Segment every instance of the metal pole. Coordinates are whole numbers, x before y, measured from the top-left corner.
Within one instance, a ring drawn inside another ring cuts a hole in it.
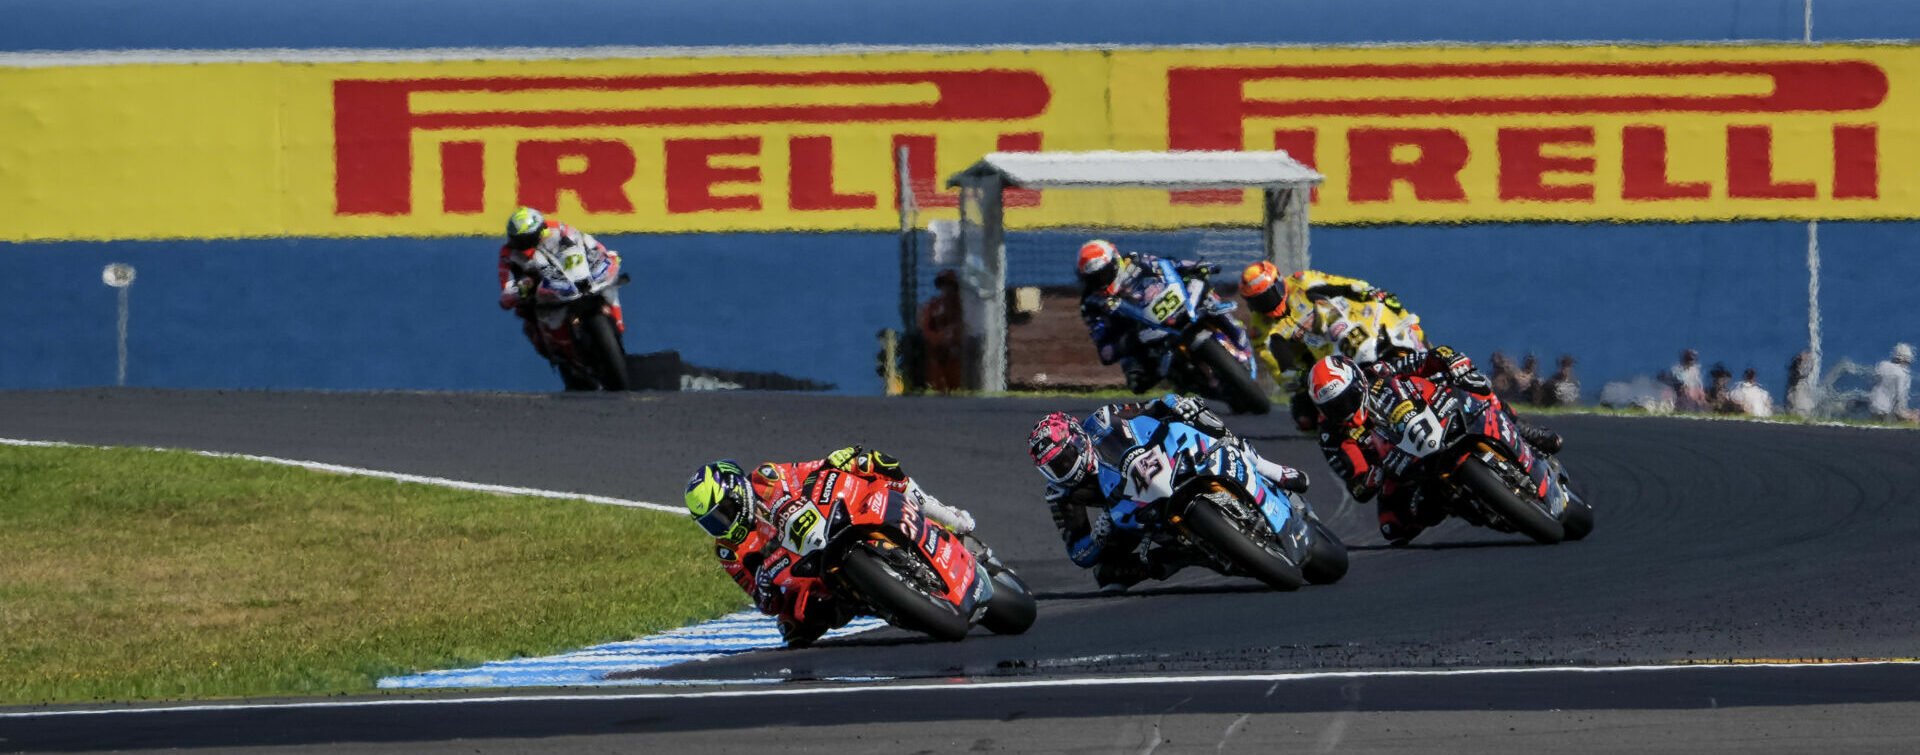
[[[1820,255],[1818,240],[1818,221],[1810,221],[1808,225],[1807,246],[1808,290],[1808,313],[1807,318],[1809,351],[1811,366],[1809,381],[1810,390],[1815,390],[1814,402],[1817,407],[1820,397],[1817,393],[1822,374],[1822,353],[1821,312],[1819,303]]]
[[[128,357],[127,346],[129,315],[129,295],[130,287],[124,286],[117,289],[118,308],[117,341],[117,372],[116,385],[123,388],[126,384]]]

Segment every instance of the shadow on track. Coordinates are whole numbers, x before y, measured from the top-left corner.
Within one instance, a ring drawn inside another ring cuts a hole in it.
[[[1112,592],[1104,592],[1099,590],[1068,592],[1036,592],[1035,597],[1039,600],[1068,600],[1153,597],[1160,596],[1253,593],[1274,591],[1269,586],[1257,583],[1240,584],[1179,586],[1168,586]]]

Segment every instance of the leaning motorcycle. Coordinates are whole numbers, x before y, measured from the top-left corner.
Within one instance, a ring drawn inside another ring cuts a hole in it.
[[[1396,312],[1381,302],[1370,299],[1352,300],[1342,297],[1324,297],[1311,300],[1311,312],[1298,319],[1306,324],[1289,338],[1277,333],[1269,336],[1267,347],[1282,370],[1302,370],[1321,358],[1335,354],[1347,356],[1363,367],[1384,360],[1429,349],[1419,317],[1411,312]],[[1300,430],[1307,432],[1317,429],[1318,413],[1307,394],[1304,385],[1296,385],[1291,400],[1291,411]]]
[[[1148,359],[1158,362],[1159,374],[1166,376],[1178,391],[1225,401],[1237,413],[1264,414],[1271,410],[1270,400],[1257,384],[1258,366],[1243,328],[1229,314],[1237,305],[1220,299],[1203,280],[1185,280],[1170,260],[1158,260],[1153,263],[1153,275],[1138,275],[1121,296],[1116,312],[1139,323],[1138,340]]]
[[[958,536],[926,518],[916,495],[903,483],[872,479],[830,468],[816,473],[802,484],[799,494],[775,502],[768,507],[779,545],[760,566],[760,573],[804,607],[816,600],[851,603],[852,613],[878,616],[894,626],[945,641],[960,641],[975,624],[998,634],[1023,634],[1038,615],[1035,599],[1025,582],[973,536]]]
[[[1323,524],[1303,497],[1277,487],[1257,472],[1248,449],[1238,443],[1217,440],[1186,424],[1136,417],[1116,422],[1096,443],[1100,483],[1110,496],[1124,499],[1106,513],[1117,529],[1133,531],[1167,549],[1170,560],[1201,564],[1225,575],[1253,577],[1280,591],[1292,591],[1307,583],[1330,584],[1342,578],[1349,568],[1346,546]]]
[[[552,253],[537,248],[532,254],[531,266],[539,277],[534,289],[534,312],[541,326],[536,328],[545,352],[562,377],[567,390],[594,390],[625,391],[629,386],[627,361],[622,337],[623,325],[618,318],[618,289],[630,280],[620,269],[619,256],[578,246]],[[562,344],[551,337],[550,331],[563,329],[571,335],[570,341]]]
[[[1441,504],[1449,514],[1472,524],[1503,532],[1519,532],[1544,545],[1585,538],[1594,524],[1593,508],[1575,491],[1560,459],[1538,453],[1519,436],[1513,413],[1491,392],[1483,395],[1418,378],[1394,378],[1375,385],[1371,399],[1380,419],[1373,439],[1386,449],[1380,466],[1387,472],[1420,485],[1420,506]]]

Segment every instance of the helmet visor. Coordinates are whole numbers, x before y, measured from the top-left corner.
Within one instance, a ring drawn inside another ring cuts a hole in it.
[[[1057,483],[1069,483],[1075,480],[1083,466],[1084,455],[1079,447],[1071,442],[1059,445],[1053,455],[1039,465],[1043,474],[1049,481]]]
[[[706,513],[696,517],[696,521],[707,533],[716,538],[731,541],[743,540],[746,534],[743,515],[745,508],[736,493],[730,492],[721,497]]]
[[[1247,296],[1246,300],[1249,306],[1253,311],[1261,313],[1270,313],[1275,311],[1282,302],[1282,286],[1276,285],[1271,285],[1257,294]]]
[[[515,250],[520,251],[525,251],[531,249],[537,245],[540,239],[541,235],[538,231],[532,233],[511,235],[508,240],[509,246]]]
[[[1361,407],[1366,391],[1358,380],[1346,386],[1347,388],[1319,406],[1326,417],[1344,420],[1354,415]]]

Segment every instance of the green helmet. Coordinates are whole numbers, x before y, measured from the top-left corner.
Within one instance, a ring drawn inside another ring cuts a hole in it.
[[[733,543],[743,542],[749,533],[749,519],[753,508],[755,495],[745,473],[737,462],[732,460],[718,460],[701,468],[690,478],[686,489],[685,504],[689,513],[706,532],[718,539]]]
[[[512,214],[507,222],[508,245],[517,250],[527,250],[537,245],[546,226],[546,222],[542,213],[532,208],[521,207]]]

